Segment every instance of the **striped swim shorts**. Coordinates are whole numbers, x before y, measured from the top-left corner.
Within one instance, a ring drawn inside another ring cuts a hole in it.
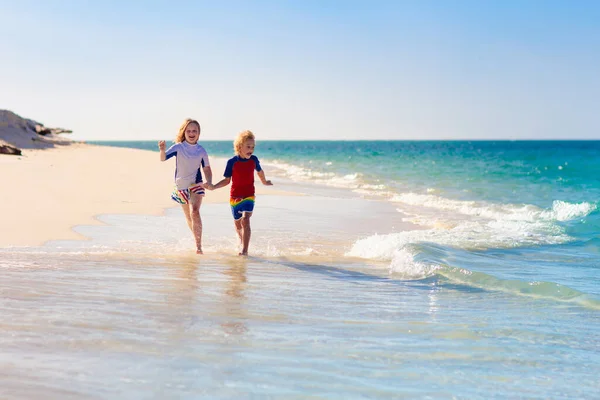
[[[230,198],[230,205],[234,220],[238,220],[238,219],[242,218],[244,213],[252,213],[254,208],[255,200],[255,195],[250,197],[242,198]]]
[[[187,189],[178,190],[176,186],[171,195],[171,199],[180,204],[188,204],[191,196],[191,193],[195,193],[204,197],[205,193],[205,189],[201,186],[201,183],[198,183],[191,186]]]

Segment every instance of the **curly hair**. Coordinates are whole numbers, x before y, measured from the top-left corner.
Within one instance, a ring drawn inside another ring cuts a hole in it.
[[[199,122],[196,120],[188,118],[184,122],[181,126],[180,125],[179,131],[174,141],[175,143],[179,143],[185,141],[185,133],[188,126],[193,123],[197,125],[198,127],[198,132],[200,135],[201,128]]]
[[[255,140],[255,137],[253,133],[249,130],[245,130],[245,131],[240,132],[235,139],[233,145],[234,151],[236,155],[240,155],[241,149],[245,141],[249,139],[254,140]]]

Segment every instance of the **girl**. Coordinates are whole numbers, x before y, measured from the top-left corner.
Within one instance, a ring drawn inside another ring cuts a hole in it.
[[[180,128],[173,145],[165,151],[166,146],[165,141],[159,141],[158,145],[160,152],[160,160],[164,161],[174,156],[176,157],[175,181],[175,188],[171,196],[172,199],[181,205],[189,227],[193,234],[195,241],[197,254],[202,254],[202,223],[199,210],[205,193],[202,183],[201,167],[204,172],[207,184],[212,184],[212,173],[207,152],[198,142],[201,129],[199,124],[196,120],[186,119]]]

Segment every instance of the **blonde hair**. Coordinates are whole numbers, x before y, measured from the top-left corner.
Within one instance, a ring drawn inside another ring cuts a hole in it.
[[[241,151],[241,149],[245,141],[250,139],[255,140],[255,135],[250,130],[247,130],[240,132],[235,139],[233,145],[234,150],[235,154],[239,156]]]
[[[179,131],[175,139],[175,143],[179,143],[185,141],[185,133],[187,129],[188,126],[193,123],[197,125],[198,127],[198,132],[200,135],[201,128],[199,122],[196,120],[188,118],[184,122],[181,126],[180,125]]]

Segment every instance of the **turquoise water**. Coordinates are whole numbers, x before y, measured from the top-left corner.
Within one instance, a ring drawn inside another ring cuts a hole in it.
[[[371,259],[388,261],[391,273],[402,277],[455,276],[453,268],[464,269],[477,274],[464,275],[459,279],[477,287],[498,277],[503,290],[522,292],[521,281],[529,285],[526,292],[581,302],[600,308],[600,262],[598,256],[600,235],[600,141],[509,141],[487,142],[437,141],[365,141],[345,142],[313,141],[258,141],[257,153],[263,162],[280,176],[293,181],[345,189],[366,198],[385,200],[406,215],[409,221],[421,226],[423,230],[408,232],[398,231],[361,238],[355,242],[348,255]],[[204,145],[211,156],[226,157],[231,155],[232,143],[205,141]],[[106,144],[155,150],[157,143],[153,142],[111,142]]]
[[[600,398],[600,210],[600,142],[257,142],[256,152],[275,187],[303,196],[259,196],[253,222],[251,258],[236,258],[233,227],[226,204],[203,204],[205,256],[198,258],[188,250],[194,246],[179,208],[168,209],[164,216],[100,216],[103,225],[76,227],[90,241],[54,242],[38,248],[0,249],[2,328],[0,332],[0,398],[258,398],[581,399]],[[212,158],[229,158],[232,142],[203,142]],[[156,150],[156,142],[102,142],[101,144]]]

